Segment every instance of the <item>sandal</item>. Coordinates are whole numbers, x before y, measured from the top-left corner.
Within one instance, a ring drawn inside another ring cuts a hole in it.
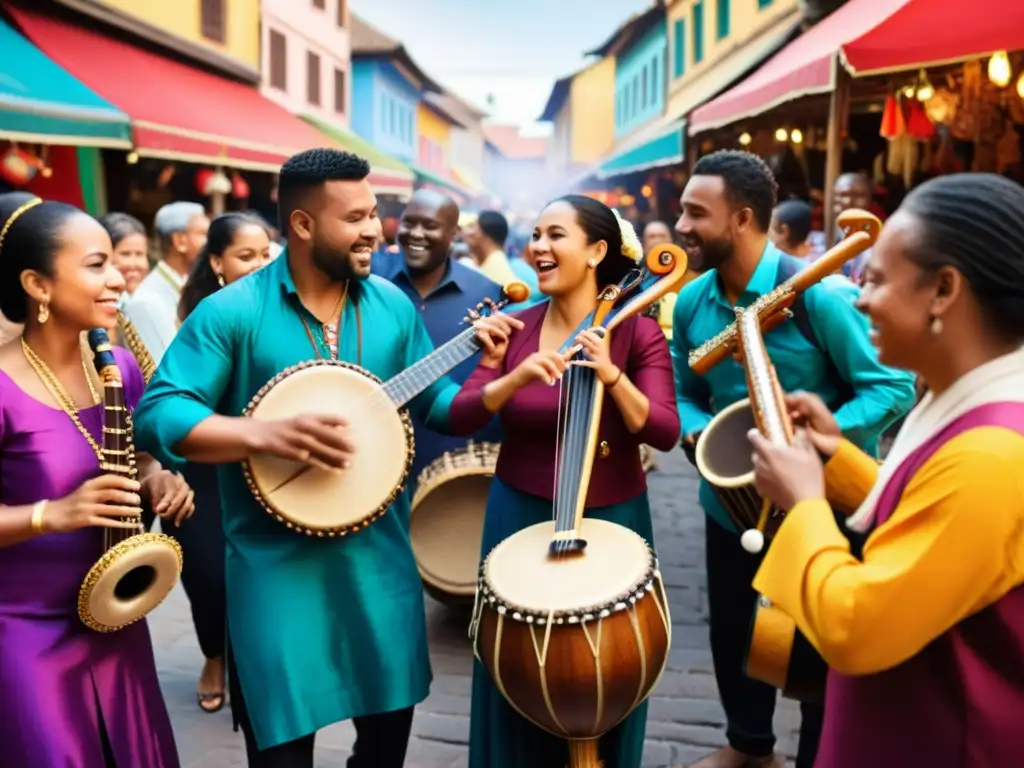
[[[197,702],[200,708],[206,713],[210,714],[218,712],[223,708],[226,699],[225,692],[222,691],[218,692],[211,692],[205,693],[197,692]]]

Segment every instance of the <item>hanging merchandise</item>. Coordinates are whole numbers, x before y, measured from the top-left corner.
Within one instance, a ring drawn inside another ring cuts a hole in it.
[[[52,173],[46,162],[31,152],[20,148],[17,144],[12,143],[8,150],[0,158],[0,177],[11,186],[22,188],[28,185],[39,172],[45,177],[49,177]]]
[[[249,185],[239,172],[234,171],[231,178],[232,186],[231,196],[236,199],[243,200],[250,198],[250,189]]]
[[[907,130],[910,135],[919,141],[929,141],[935,136],[935,125],[928,117],[920,101],[916,99],[908,101],[908,109]]]
[[[899,108],[897,98],[894,94],[890,94],[886,99],[880,126],[880,135],[884,138],[891,140],[902,134],[905,129],[902,112]]]

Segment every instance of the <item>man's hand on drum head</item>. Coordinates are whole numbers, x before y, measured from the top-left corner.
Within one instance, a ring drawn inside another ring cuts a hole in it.
[[[480,363],[485,367],[494,369],[500,367],[507,351],[509,338],[513,330],[523,329],[524,325],[521,320],[504,314],[499,314],[480,318],[474,321],[473,325],[477,330],[477,336],[484,348],[484,353]]]
[[[347,436],[348,421],[336,415],[318,414],[307,414],[290,419],[274,421],[252,421],[251,452],[257,454],[269,454],[285,459],[304,463],[332,473],[338,473],[348,468],[354,449]]]

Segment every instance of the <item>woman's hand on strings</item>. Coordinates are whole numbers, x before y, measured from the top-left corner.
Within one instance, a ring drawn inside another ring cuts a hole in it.
[[[841,435],[841,430],[833,414],[818,395],[806,392],[798,391],[785,396],[785,403],[794,424],[804,428],[808,439],[821,454],[830,457],[837,451]]]
[[[569,360],[580,348],[574,347],[563,353],[553,350],[544,350],[533,353],[519,364],[512,373],[518,389],[536,380],[552,386],[562,378],[569,365]]]
[[[585,330],[576,337],[576,342],[587,354],[588,360],[574,360],[571,364],[595,369],[597,375],[603,385],[608,386],[615,382],[621,374],[621,370],[611,361],[609,340],[607,335],[602,337],[590,330]]]
[[[289,419],[273,421],[245,420],[252,422],[246,427],[252,432],[247,436],[251,454],[267,454],[288,460],[304,463],[330,472],[337,473],[347,469],[354,451],[354,446],[347,437],[348,421],[338,415],[322,414],[308,414]]]
[[[825,498],[825,484],[823,467],[819,456],[803,429],[798,431],[791,445],[781,446],[774,445],[756,429],[751,429],[747,436],[753,447],[753,461],[755,473],[755,484],[759,492],[785,511],[789,511],[801,501]]]
[[[149,473],[141,485],[142,496],[149,502],[155,514],[160,517],[173,522],[176,527],[193,515],[195,508],[195,493],[181,475],[164,469]]]
[[[64,498],[49,503],[44,511],[43,522],[45,531],[68,532],[87,527],[99,527],[133,529],[140,525],[142,512],[141,508],[140,485],[136,480],[113,474],[103,474],[84,483],[76,490]]]
[[[477,336],[484,348],[481,365],[488,368],[496,369],[501,366],[508,348],[509,338],[513,330],[521,329],[525,326],[522,321],[516,318],[501,314],[478,318],[473,325],[477,330]]]

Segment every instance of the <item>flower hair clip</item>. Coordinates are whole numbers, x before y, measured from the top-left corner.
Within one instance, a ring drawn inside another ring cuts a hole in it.
[[[632,224],[622,218],[618,211],[614,207],[612,211],[615,216],[619,226],[622,243],[622,254],[635,262],[639,262],[643,256],[643,249],[640,241]]]

